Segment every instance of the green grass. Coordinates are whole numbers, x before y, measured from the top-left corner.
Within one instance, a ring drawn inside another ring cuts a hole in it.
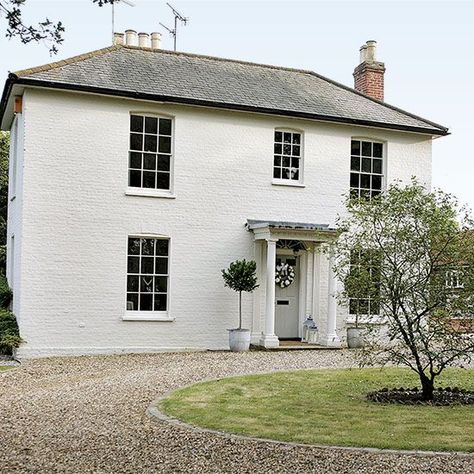
[[[3,371],[8,370],[13,368],[13,366],[0,366],[0,372]]]
[[[161,408],[165,413],[197,426],[251,436],[299,443],[403,449],[437,450],[442,451],[474,451],[474,406],[448,406],[450,407],[386,405],[376,404],[365,400],[365,393],[385,387],[418,386],[416,375],[407,369],[392,368],[387,369],[356,369],[300,371],[228,378],[194,385],[175,392],[161,403]],[[438,386],[457,386],[474,391],[474,370],[460,369],[447,369],[439,379]]]

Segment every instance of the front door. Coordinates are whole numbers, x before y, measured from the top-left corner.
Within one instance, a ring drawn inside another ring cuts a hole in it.
[[[294,269],[294,279],[290,285],[283,289],[277,282],[275,293],[275,334],[281,339],[294,339],[298,338],[298,292],[299,294],[298,270],[297,265],[299,260],[294,256],[289,256],[277,255],[276,262],[277,267],[282,264],[287,264]]]

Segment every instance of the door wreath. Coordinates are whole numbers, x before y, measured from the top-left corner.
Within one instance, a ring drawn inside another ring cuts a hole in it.
[[[275,283],[282,288],[286,288],[290,286],[293,282],[295,277],[295,272],[293,267],[286,263],[282,263],[276,266],[276,270]]]

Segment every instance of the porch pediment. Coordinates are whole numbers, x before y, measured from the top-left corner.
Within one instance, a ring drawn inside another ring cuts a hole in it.
[[[253,232],[255,240],[262,240],[273,239],[277,240],[284,239],[317,242],[328,242],[333,241],[338,238],[339,232],[337,229],[329,227],[327,224],[319,224],[283,221],[258,220],[248,219],[246,225],[248,230]]]

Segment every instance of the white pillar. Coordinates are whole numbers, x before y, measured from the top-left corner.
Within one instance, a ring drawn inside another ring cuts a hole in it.
[[[319,246],[315,246],[313,254],[313,261],[312,292],[312,313],[313,319],[320,330],[321,329],[320,306],[320,293],[321,271],[321,254]]]
[[[262,335],[261,322],[262,311],[261,310],[261,303],[262,295],[264,292],[262,287],[263,283],[263,275],[264,275],[262,267],[263,263],[263,242],[259,240],[254,242],[254,257],[257,267],[257,271],[256,273],[259,286],[257,288],[253,293],[253,312],[251,334],[251,343],[258,345]]]
[[[341,347],[341,343],[336,331],[337,307],[336,293],[337,289],[337,281],[333,269],[334,263],[334,253],[330,250],[328,261],[328,303],[327,326],[326,335],[322,342],[324,346],[335,347]]]
[[[305,319],[306,313],[306,290],[307,268],[307,261],[308,255],[307,251],[303,251],[299,257],[299,285],[298,304],[299,324],[298,331],[298,335],[301,339],[302,335],[302,325]]]
[[[278,347],[279,343],[278,337],[274,334],[275,320],[275,276],[276,254],[276,239],[267,238],[266,267],[266,293],[265,316],[265,325],[263,334],[260,342],[265,348]]]

